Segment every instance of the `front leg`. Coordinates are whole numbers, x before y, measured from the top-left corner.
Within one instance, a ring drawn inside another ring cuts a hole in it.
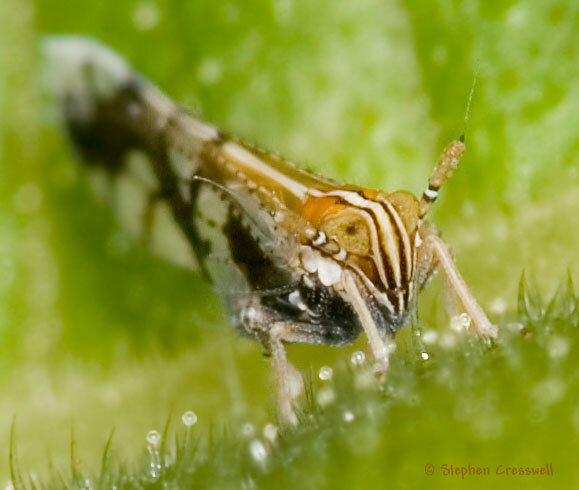
[[[448,246],[439,236],[433,233],[429,233],[423,238],[423,242],[419,248],[418,263],[418,272],[420,275],[420,269],[433,269],[433,263],[437,263],[445,274],[447,280],[445,282],[451,290],[459,299],[466,311],[473,321],[476,332],[483,337],[487,337],[496,338],[498,334],[496,326],[492,324],[479,304],[471,292],[455,264]]]
[[[383,339],[363,297],[360,291],[360,287],[354,275],[347,270],[342,277],[342,283],[349,300],[357,314],[376,363],[374,370],[376,377],[380,379],[384,377],[389,367],[389,350]]]

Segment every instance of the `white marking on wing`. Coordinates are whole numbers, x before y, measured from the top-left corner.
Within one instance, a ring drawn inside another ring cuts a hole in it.
[[[197,169],[198,165],[193,161],[185,156],[182,152],[176,149],[170,149],[169,154],[169,163],[171,168],[175,174],[180,180],[189,182]]]
[[[116,90],[134,76],[130,67],[118,54],[101,44],[91,39],[78,36],[53,36],[45,38],[42,44],[42,52],[47,61],[44,75],[47,83],[52,91],[61,95],[66,95],[74,101],[75,116],[81,118],[89,118],[92,114],[95,99],[111,97]]]
[[[184,131],[190,135],[191,137],[201,139],[205,141],[216,140],[219,136],[218,130],[214,127],[199,120],[191,116],[187,117],[187,122],[183,125]]]
[[[268,165],[253,154],[238,144],[231,142],[223,144],[222,149],[226,156],[234,160],[239,165],[265,176],[279,184],[300,199],[304,199],[306,195],[308,188],[304,186]]]

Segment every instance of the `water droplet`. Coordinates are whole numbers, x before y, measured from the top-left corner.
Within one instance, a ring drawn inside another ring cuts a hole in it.
[[[459,318],[464,328],[469,328],[472,322],[472,321],[471,317],[467,314],[465,313],[463,313],[459,315]]]
[[[253,440],[250,444],[250,453],[253,459],[258,463],[262,464],[267,460],[268,451],[265,445],[259,440]]]
[[[263,434],[266,439],[271,443],[273,443],[276,441],[278,434],[278,429],[276,425],[271,423],[269,423],[264,426],[263,430]]]
[[[274,13],[276,20],[281,24],[288,22],[291,18],[293,9],[293,5],[291,0],[275,0],[273,3]]]
[[[428,345],[432,345],[435,344],[438,339],[438,332],[434,330],[426,330],[423,335],[423,342]]]
[[[420,355],[423,360],[428,360],[430,356],[429,355],[427,352],[422,352]]]
[[[250,437],[254,435],[255,431],[255,430],[254,426],[250,423],[246,423],[242,425],[241,431],[242,435],[246,437]]]
[[[190,427],[196,424],[198,419],[198,418],[195,412],[191,411],[187,411],[183,413],[182,417],[182,421],[185,426]]]
[[[217,59],[205,59],[200,63],[198,70],[198,77],[201,83],[208,85],[213,85],[217,83],[221,80],[222,76],[222,66],[221,62]]]
[[[346,423],[350,423],[355,419],[355,415],[351,411],[347,411],[345,412],[344,412],[342,417],[343,419]]]
[[[371,370],[362,370],[356,374],[354,381],[355,387],[358,389],[368,389],[376,386],[377,380]]]
[[[151,430],[147,433],[146,437],[147,443],[153,446],[157,446],[159,445],[161,441],[161,437],[160,433],[156,430]]]
[[[242,481],[241,484],[241,490],[255,490],[256,486],[255,481],[250,477],[248,477],[247,480]]]
[[[155,481],[160,477],[162,467],[161,464],[161,458],[159,450],[159,446],[161,441],[161,436],[159,432],[155,430],[150,430],[147,434],[146,439],[148,443],[147,448],[149,455],[150,460],[148,473],[151,479]]]
[[[331,367],[327,366],[322,366],[319,371],[319,378],[323,381],[327,381],[332,379],[333,374],[333,370]]]
[[[387,358],[388,352],[388,348],[385,346],[387,345],[382,345],[378,347],[377,347],[374,357],[377,358],[382,359]]]
[[[538,406],[549,406],[558,403],[565,395],[567,387],[565,383],[560,378],[549,378],[536,384],[532,391],[533,398]]]
[[[469,315],[463,312],[461,315],[455,316],[451,319],[450,326],[453,330],[460,333],[467,329],[471,324],[471,319]]]
[[[160,18],[160,11],[156,4],[152,2],[144,2],[135,9],[132,20],[135,27],[140,30],[145,31],[153,29],[159,22]]]
[[[507,302],[504,298],[500,297],[496,297],[491,303],[489,307],[489,310],[493,313],[497,315],[501,315],[505,313],[508,307],[508,303]]]
[[[551,359],[556,360],[562,359],[566,357],[569,352],[570,348],[569,341],[566,337],[555,336],[548,341],[547,347],[548,353]]]
[[[333,389],[328,387],[322,389],[317,392],[316,399],[317,403],[322,407],[325,407],[334,402],[336,397]]]
[[[365,361],[366,357],[364,352],[362,351],[356,351],[352,353],[351,357],[351,361],[352,365],[357,366],[358,366],[362,365]]]
[[[511,332],[516,334],[520,334],[521,333],[525,330],[525,326],[521,323],[517,322],[511,322],[506,324],[506,328]]]
[[[506,16],[506,20],[509,27],[520,27],[525,25],[528,21],[528,11],[524,7],[520,5],[516,5],[516,6],[509,9]]]
[[[456,345],[456,338],[454,334],[452,332],[448,331],[441,334],[439,343],[441,347],[447,350],[449,350],[455,347]]]

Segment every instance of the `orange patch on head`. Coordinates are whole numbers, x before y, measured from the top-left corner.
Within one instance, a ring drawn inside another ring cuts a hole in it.
[[[366,188],[361,191],[366,199],[375,201],[377,197],[382,192],[371,189]]]
[[[337,213],[345,209],[345,205],[339,203],[339,198],[332,196],[317,197],[309,196],[308,197],[302,208],[301,213],[302,218],[309,222],[313,227],[318,227],[327,216]]]

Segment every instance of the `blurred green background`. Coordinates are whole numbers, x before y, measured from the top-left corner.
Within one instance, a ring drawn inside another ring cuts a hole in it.
[[[466,131],[468,154],[442,196],[432,217],[452,245],[464,276],[495,322],[514,315],[517,282],[524,267],[534,272],[543,293],[551,293],[569,268],[576,273],[579,230],[579,39],[579,3],[572,1],[422,1],[402,0],[319,1],[261,0],[231,1],[0,0],[0,415],[0,484],[8,478],[8,440],[13,417],[19,458],[25,468],[42,474],[50,462],[66,471],[72,432],[83,467],[96,469],[105,441],[114,427],[117,453],[130,460],[143,449],[145,433],[190,409],[198,414],[197,432],[226,427],[235,433],[248,421],[259,427],[274,418],[273,378],[258,345],[231,332],[217,296],[194,274],[161,261],[119,229],[112,211],[94,197],[65,140],[40,74],[39,43],[45,34],[79,34],[95,37],[118,51],[174,99],[223,128],[275,150],[329,177],[387,190],[406,189],[419,194],[442,147],[464,130],[464,115],[473,78],[479,75]],[[365,347],[363,340],[350,349],[292,346],[289,354],[307,373],[347,358],[352,350]],[[435,282],[421,302],[422,323],[446,329],[439,284]],[[422,468],[425,461],[413,458],[411,448],[402,468]],[[372,461],[383,469],[389,465],[375,454]],[[433,454],[449,442],[433,441]],[[567,436],[579,438],[579,421]]]

